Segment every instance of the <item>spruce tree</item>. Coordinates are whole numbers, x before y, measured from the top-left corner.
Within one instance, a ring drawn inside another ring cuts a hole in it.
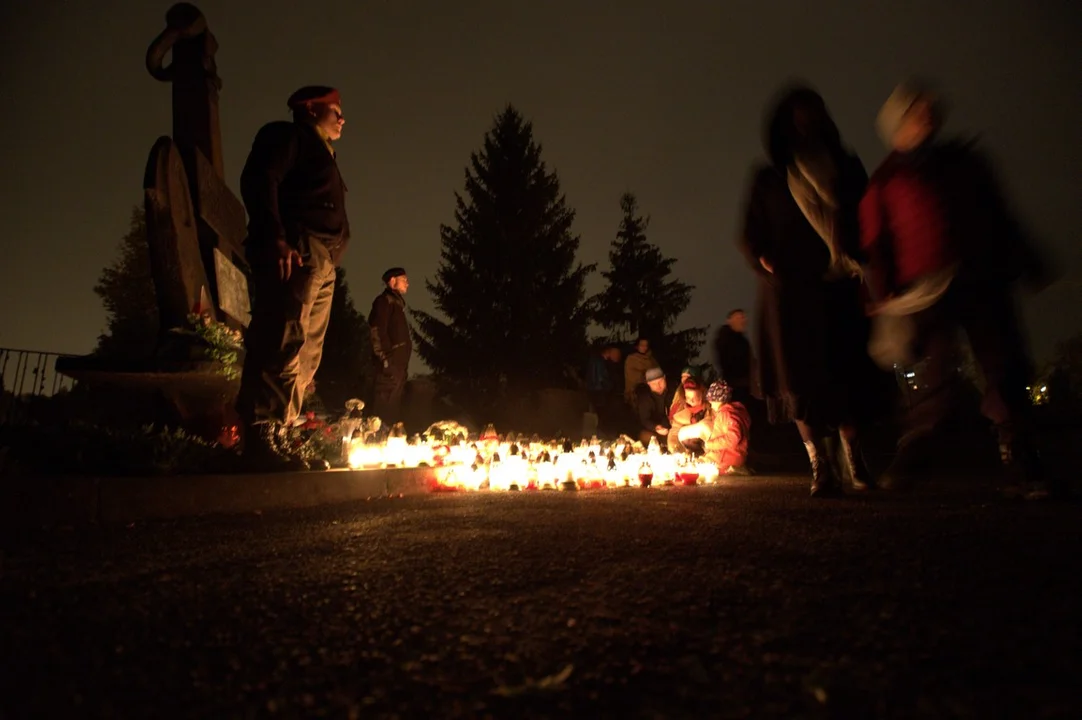
[[[511,105],[496,117],[479,152],[472,153],[465,174],[465,193],[456,193],[455,225],[441,225],[441,262],[434,281],[425,281],[443,318],[413,310],[418,354],[445,384],[462,390],[458,401],[483,407],[508,393],[521,393],[547,386],[570,384],[569,372],[585,358],[588,316],[583,283],[593,268],[576,262],[580,238],[572,232],[574,213],[561,192],[558,177],[541,159],[541,147],[533,138],[532,125]]]
[[[107,314],[106,331],[99,336],[95,354],[122,360],[137,360],[149,357],[154,351],[158,336],[159,316],[150,263],[144,208],[137,206],[131,212],[130,229],[121,241],[118,258],[103,270],[93,291],[101,298]]]
[[[663,255],[660,248],[647,240],[646,232],[649,225],[649,217],[640,214],[636,196],[625,192],[620,201],[623,217],[609,253],[610,269],[601,273],[606,282],[605,289],[593,299],[595,309],[594,319],[611,341],[629,343],[641,336],[649,339],[655,356],[668,373],[685,364],[698,355],[706,334],[706,327],[697,327],[678,331],[673,329],[677,320],[690,303],[693,286],[670,277],[676,260]]]
[[[352,398],[366,398],[374,377],[370,333],[366,318],[356,307],[350,294],[344,269],[338,268],[335,280],[335,288],[321,362],[315,377],[315,391],[330,414],[335,417],[343,412],[346,401]]]

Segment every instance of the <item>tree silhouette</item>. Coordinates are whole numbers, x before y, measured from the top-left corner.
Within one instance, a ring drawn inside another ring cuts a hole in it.
[[[106,331],[99,336],[95,354],[120,360],[137,360],[149,357],[154,351],[158,336],[159,316],[149,256],[144,208],[137,206],[132,209],[130,229],[120,242],[119,257],[102,271],[93,291],[102,299],[107,315]]]
[[[493,403],[508,392],[520,393],[546,386],[570,384],[569,373],[585,356],[589,315],[584,298],[584,281],[595,266],[578,264],[576,257],[580,239],[571,231],[574,215],[560,189],[558,178],[541,160],[541,146],[533,140],[532,125],[510,104],[497,116],[479,152],[472,153],[465,175],[465,193],[456,193],[455,226],[441,225],[441,262],[434,281],[425,282],[445,320],[413,310],[418,353],[445,385],[460,390],[459,402]]]
[[[315,391],[331,415],[341,414],[346,401],[351,398],[367,398],[374,377],[370,333],[365,316],[356,309],[345,278],[345,269],[339,268],[337,272],[329,322],[324,344],[323,356],[315,377]]]
[[[593,298],[595,322],[605,329],[608,341],[631,343],[640,335],[649,338],[656,358],[670,372],[697,356],[705,339],[706,327],[698,327],[677,331],[672,328],[690,303],[693,286],[670,278],[675,259],[665,257],[659,247],[648,242],[646,234],[650,217],[640,215],[636,196],[625,192],[620,201],[623,217],[609,253],[610,269],[601,273],[606,281],[605,289]]]

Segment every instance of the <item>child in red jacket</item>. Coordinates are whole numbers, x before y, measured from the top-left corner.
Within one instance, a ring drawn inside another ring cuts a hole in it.
[[[716,465],[722,474],[750,474],[746,465],[751,421],[750,416],[744,405],[738,402],[732,402],[732,389],[725,381],[714,381],[707,390],[707,399],[713,411],[714,417],[711,433],[706,442],[705,460]]]

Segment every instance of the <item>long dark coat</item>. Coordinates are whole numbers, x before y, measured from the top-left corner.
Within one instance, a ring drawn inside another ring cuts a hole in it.
[[[832,428],[844,422],[864,422],[883,409],[893,379],[879,371],[866,353],[870,324],[864,313],[859,279],[824,280],[830,259],[829,249],[792,198],[785,175],[788,155],[778,149],[777,131],[768,133],[768,146],[775,164],[760,166],[753,171],[739,244],[758,279],[757,347],[761,397],[766,401],[771,422],[804,421],[819,429]],[[868,178],[858,158],[843,151],[839,160],[838,198],[841,205],[842,244],[854,258],[858,256],[858,206]],[[763,269],[759,258],[764,258],[773,266],[773,274]],[[779,125],[775,117],[770,128]]]

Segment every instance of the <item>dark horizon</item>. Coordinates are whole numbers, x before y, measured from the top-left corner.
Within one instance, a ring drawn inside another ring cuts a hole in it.
[[[463,170],[499,111],[511,102],[531,121],[545,162],[558,173],[582,239],[580,261],[604,263],[620,219],[619,195],[630,189],[652,220],[647,237],[676,259],[675,273],[697,288],[680,326],[719,325],[733,306],[754,310],[754,282],[734,244],[748,171],[761,154],[760,123],[768,99],[790,77],[804,77],[822,92],[845,138],[871,172],[885,154],[872,125],[876,111],[897,82],[913,72],[935,78],[944,88],[952,111],[947,131],[981,135],[1020,215],[1053,258],[1061,279],[1044,293],[1024,300],[1034,353],[1047,361],[1056,342],[1082,329],[1081,166],[1076,120],[1082,116],[1082,50],[1077,42],[1082,11],[1069,2],[913,3],[896,10],[844,1],[814,13],[797,2],[729,6],[680,1],[662,8],[640,1],[585,9],[561,0],[536,9],[483,0],[456,8],[437,3],[330,3],[298,11],[293,3],[210,0],[198,3],[220,45],[221,117],[227,183],[235,190],[254,133],[264,122],[286,117],[285,98],[300,85],[325,82],[341,88],[347,121],[339,150],[354,240],[344,263],[355,304],[365,313],[387,266],[404,265],[414,281],[408,300],[415,309],[433,310],[422,280],[433,276],[439,260],[439,224],[453,222],[454,193],[462,188]],[[170,88],[148,76],[142,60],[171,3],[114,2],[78,7],[45,2],[0,10],[6,32],[0,73],[11,102],[4,121],[3,217],[8,233],[0,279],[0,346],[86,354],[104,327],[105,313],[92,289],[104,265],[113,263],[133,205],[142,204],[141,178],[154,139],[170,133]],[[596,274],[587,289],[601,288]]]

